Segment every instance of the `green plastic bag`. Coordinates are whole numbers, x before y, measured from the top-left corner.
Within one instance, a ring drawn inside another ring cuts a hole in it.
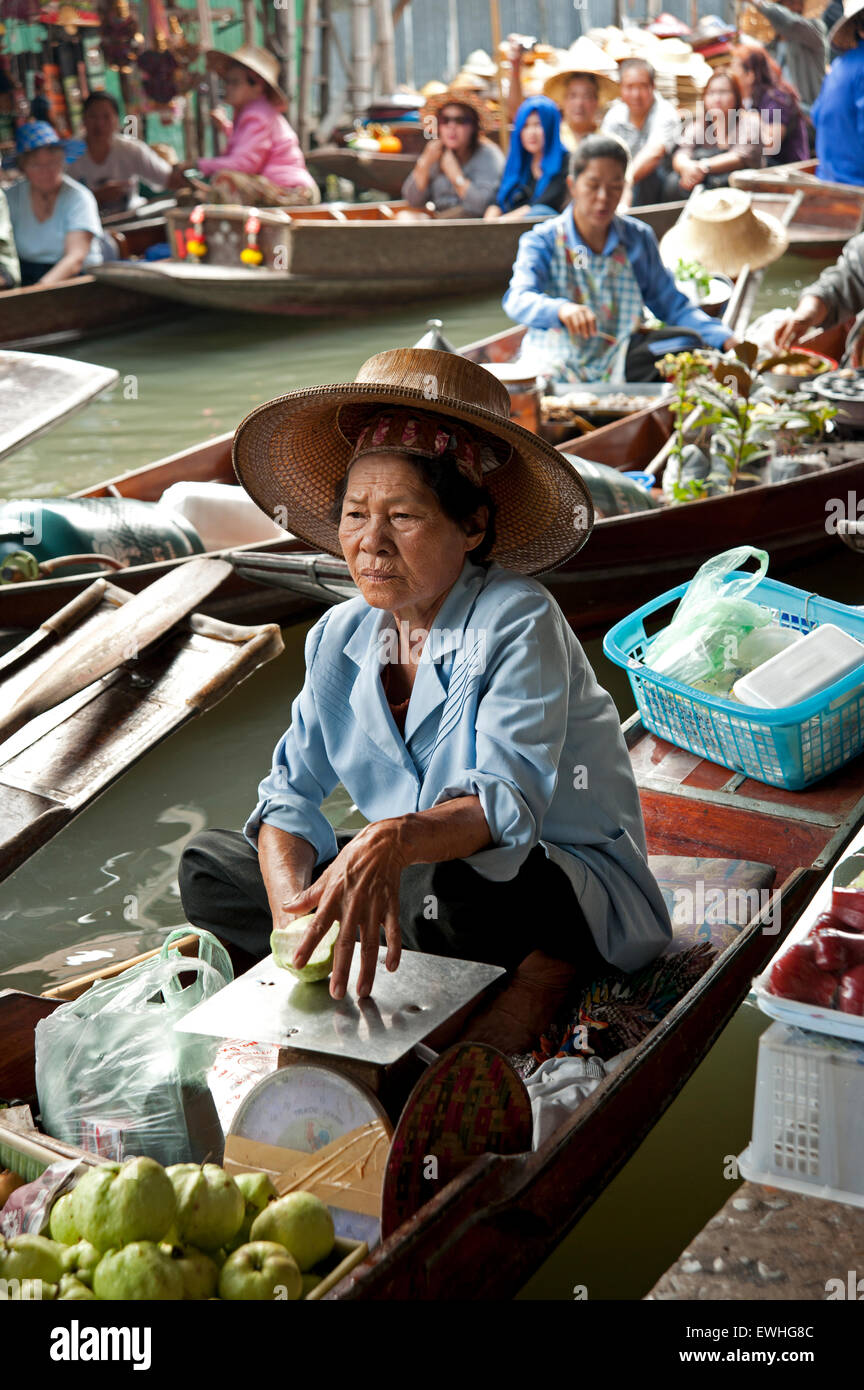
[[[748,545],[728,550],[707,560],[697,572],[680,602],[669,625],[650,644],[642,658],[645,665],[682,683],[718,693],[728,690],[744,669],[740,656],[741,644],[751,632],[772,622],[774,617],[769,610],[746,597],[764,577],[768,566],[768,553]],[[726,581],[729,574],[742,568],[751,558],[759,561],[756,572]]]
[[[170,934],[158,955],[111,978],[98,982],[77,999],[62,1005],[36,1026],[36,1085],[45,1132],[114,1161],[145,1154],[166,1165],[186,1161],[221,1161],[224,1139],[206,1079],[219,1045],[219,1039],[174,1031],[174,1023],[233,979],[233,969],[227,951],[211,933],[186,926]],[[173,942],[192,932],[199,937],[199,957],[186,957],[168,950]],[[196,978],[184,986],[180,977],[191,973]]]

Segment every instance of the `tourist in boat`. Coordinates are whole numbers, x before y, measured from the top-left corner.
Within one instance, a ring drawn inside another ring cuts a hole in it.
[[[213,113],[214,122],[227,138],[227,148],[223,155],[198,158],[197,169],[212,180],[210,191],[214,202],[266,206],[300,206],[320,203],[320,190],[308,170],[295,132],[282,113],[288,101],[278,84],[279,64],[273,55],[248,43],[230,55],[213,49],[207,52],[207,66],[224,80],[227,101],[234,113],[233,123],[218,111]]]
[[[511,136],[508,155],[495,200],[483,215],[488,220],[517,220],[530,216],[548,216],[561,212],[569,200],[567,187],[568,153],[560,138],[561,115],[557,106],[549,97],[537,96],[526,100],[519,109]]]
[[[772,166],[803,161],[811,156],[806,122],[797,90],[784,79],[777,64],[760,44],[738,45],[733,50],[732,73],[739,85],[745,107],[758,113],[762,128],[762,140],[766,166]]]
[[[836,264],[825,269],[815,282],[802,291],[794,312],[788,313],[778,328],[775,341],[780,349],[789,349],[809,331],[816,328],[828,329],[864,311],[864,232],[860,232],[847,242]]]
[[[64,172],[64,149],[54,128],[44,122],[25,122],[16,132],[17,165],[24,177],[9,187],[6,193],[21,271],[23,285],[39,284],[46,287],[74,278],[103,259],[101,244],[102,229],[96,200],[91,192]]]
[[[92,191],[102,214],[127,211],[143,202],[139,187],[139,179],[155,190],[176,189],[187,182],[181,168],[174,169],[143,141],[119,134],[119,107],[113,96],[103,91],[95,91],[87,97],[82,108],[86,150],[69,167],[69,174]]]
[[[587,138],[571,158],[568,187],[572,201],[564,213],[522,235],[510,285],[502,302],[510,318],[529,327],[521,349],[558,381],[659,380],[652,353],[639,330],[646,307],[662,322],[694,330],[712,347],[727,348],[735,343],[725,326],[693,305],[677,288],[671,273],[662,262],[653,230],[636,218],[615,215],[626,186],[629,156],[625,145],[617,138],[601,134]],[[669,340],[657,346],[657,356],[671,349]]]
[[[5,195],[0,189],[0,291],[20,286],[20,267],[14,239],[8,205]]]
[[[777,63],[786,82],[799,93],[803,109],[808,115],[819,93],[825,74],[829,55],[826,24],[820,16],[805,16],[805,0],[785,0],[782,4],[767,0],[749,0],[750,4],[771,24],[777,36],[771,46],[772,56]]]
[[[494,121],[485,101],[468,91],[450,89],[429,98],[421,114],[425,131],[435,131],[403,185],[402,196],[410,206],[408,217],[480,218],[494,200],[505,163],[502,150],[487,137]]]
[[[827,181],[864,186],[864,0],[846,0],[843,18],[834,25],[829,36],[832,43],[840,52],[831,65],[812,113],[816,132],[817,176]]]
[[[761,166],[763,156],[759,123],[754,113],[744,112],[741,91],[736,79],[727,69],[714,72],[704,89],[702,107],[694,122],[690,138],[682,142],[672,157],[672,169],[664,181],[664,199],[670,201],[685,198],[697,187],[710,189],[728,185],[730,173],[738,169]]]
[[[261,508],[315,548],[344,556],[360,596],[326,610],[306,639],[306,678],[244,831],[206,830],[190,840],[179,867],[181,897],[188,920],[209,929],[251,960],[268,952],[271,930],[315,912],[294,962],[302,966],[333,922],[341,923],[330,993],[343,997],[357,934],[361,940],[358,995],[372,993],[381,931],[389,970],[397,969],[402,948],[514,968],[538,950],[588,979],[611,963],[628,972],[646,964],[668,947],[672,927],[648,864],[639,797],[613,700],[600,686],[557,602],[534,576],[564,563],[585,544],[594,514],[583,482],[558,451],[510,419],[507,392],[486,369],[446,352],[399,348],[369,359],[354,383],[300,389],[256,409],[239,427],[233,448],[238,477]],[[340,783],[369,824],[341,844],[321,809],[322,800]]]
[[[627,186],[621,200],[622,208],[662,201],[666,159],[677,146],[681,133],[681,120],[675,107],[655,91],[655,73],[651,64],[642,58],[629,58],[619,64],[621,96],[610,107],[602,121],[601,132],[621,139],[629,151],[632,162],[629,169]]]
[[[562,65],[543,83],[543,94],[555,102],[562,114],[561,139],[568,152],[572,153],[582,138],[597,131],[602,109],[619,95],[618,75],[609,71],[610,61],[599,47],[583,35],[571,47],[562,58]],[[508,94],[508,109],[512,122],[524,98],[521,78],[523,49],[520,40],[512,40],[509,51],[510,83]]]

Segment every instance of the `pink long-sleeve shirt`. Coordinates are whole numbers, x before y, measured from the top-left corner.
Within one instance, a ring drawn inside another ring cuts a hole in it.
[[[312,186],[314,182],[306,167],[304,157],[295,133],[285,117],[266,98],[260,97],[243,107],[233,125],[225,155],[200,158],[197,166],[205,176],[225,170],[261,175],[280,187]]]

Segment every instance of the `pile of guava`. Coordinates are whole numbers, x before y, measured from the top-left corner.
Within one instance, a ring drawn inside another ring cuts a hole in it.
[[[167,1169],[149,1157],[93,1167],[80,1178],[73,1190],[56,1199],[50,1213],[49,1236],[25,1234],[0,1243],[0,1280],[6,1280],[7,1297],[33,1298],[32,1286],[38,1279],[43,1300],[297,1300],[305,1297],[322,1279],[316,1268],[332,1254],[335,1237],[330,1209],[313,1194],[298,1191],[280,1198],[266,1173],[229,1174],[216,1164],[177,1164]]]

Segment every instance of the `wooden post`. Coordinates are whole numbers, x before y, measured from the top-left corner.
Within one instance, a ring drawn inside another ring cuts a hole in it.
[[[350,90],[351,113],[355,118],[363,113],[370,103],[372,96],[371,23],[370,0],[352,0],[352,82]]]
[[[496,67],[496,79],[497,97],[500,114],[500,122],[499,139],[501,147],[506,152],[509,147],[509,129],[507,117],[507,105],[504,101],[500,53],[501,34],[500,11],[499,0],[489,0],[492,46],[492,50]]]
[[[296,0],[277,0],[274,13],[274,23],[275,37],[274,49],[280,61],[280,80],[282,88],[288,99],[285,113],[290,124],[296,128],[297,114],[296,45]]]
[[[407,86],[413,90],[415,83],[414,54],[413,11],[409,1],[400,12],[403,16],[405,63],[405,77]]]
[[[376,85],[378,94],[390,95],[395,91],[396,83],[395,58],[395,43],[392,13],[389,0],[375,0],[376,35],[377,33],[375,66],[377,79]]]
[[[319,91],[318,110],[319,122],[323,122],[328,115],[330,103],[331,43],[332,25],[331,0],[320,0],[321,12],[319,27]]]
[[[298,139],[304,153],[308,153],[310,142],[310,101],[315,38],[318,15],[318,0],[304,0],[302,17],[300,65],[297,112],[297,129]]]
[[[243,20],[244,42],[248,44],[257,44],[257,32],[255,6],[255,0],[243,0]]]
[[[460,48],[459,35],[457,0],[448,0],[447,56],[447,77],[448,81],[455,77],[459,70],[460,62],[459,52]]]
[[[209,0],[197,0],[197,14],[199,26],[199,38],[203,52],[215,48]],[[198,154],[206,154],[203,139],[209,125],[209,117],[217,104],[216,75],[205,68],[205,75],[202,80],[207,89],[206,111],[203,119],[198,123],[202,135],[202,146]],[[214,148],[218,155],[220,147],[218,135],[214,135]]]

